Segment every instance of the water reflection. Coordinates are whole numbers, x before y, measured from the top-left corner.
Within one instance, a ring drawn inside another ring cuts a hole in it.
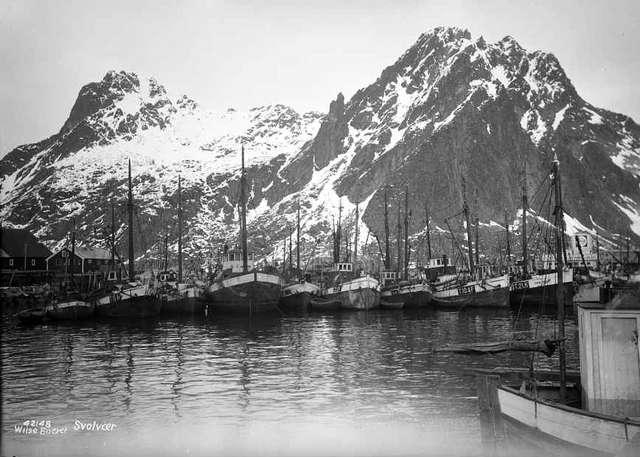
[[[74,450],[80,455],[105,454],[105,442],[112,446],[110,454],[174,454],[185,449],[229,453],[300,453],[313,443],[316,455],[341,453],[336,445],[351,446],[352,454],[385,454],[437,452],[440,445],[450,453],[460,449],[479,455],[481,436],[473,367],[530,366],[528,354],[506,353],[482,357],[433,351],[446,344],[504,339],[523,334],[549,336],[554,334],[554,310],[506,310],[447,311],[427,310],[340,313],[331,315],[273,316],[257,319],[218,317],[141,322],[111,322],[22,328],[4,320],[2,333],[3,453],[25,453],[72,454]],[[58,439],[13,433],[13,425],[32,418],[70,425],[77,419],[117,422],[118,432],[98,435],[70,433]],[[568,365],[577,367],[577,333],[574,322],[567,325]],[[556,368],[557,358],[534,357],[535,367]],[[209,437],[204,441],[198,431]]]

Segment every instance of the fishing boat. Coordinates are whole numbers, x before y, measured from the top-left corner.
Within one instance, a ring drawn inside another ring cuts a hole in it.
[[[382,303],[381,307],[389,309],[396,307],[422,307],[427,306],[431,303],[432,297],[431,287],[425,279],[409,279],[409,230],[408,189],[405,188],[404,231],[400,223],[400,214],[398,211],[398,235],[397,244],[398,248],[397,263],[397,272],[383,271],[381,276],[382,282],[380,294]],[[403,262],[401,256],[402,248],[402,243],[401,234],[404,233],[404,260]],[[400,278],[400,264],[403,263],[403,278]],[[385,230],[388,230],[388,223],[385,219]],[[429,232],[428,227],[428,212],[427,215],[427,233]],[[385,232],[385,239],[388,239],[388,234]],[[387,218],[387,212],[385,207],[385,218]],[[385,206],[387,201],[385,196]]]
[[[463,212],[467,234],[468,272],[459,272],[455,274],[446,274],[438,277],[436,281],[432,283],[432,296],[433,304],[440,307],[453,307],[458,308],[470,306],[475,307],[509,307],[509,275],[493,276],[479,268],[478,240],[479,236],[478,231],[479,221],[476,217],[476,236],[475,263],[473,250],[469,207],[466,198],[465,186],[463,180]],[[456,238],[447,219],[445,221],[451,233],[452,239]]]
[[[640,450],[640,357],[637,337],[640,326],[640,295],[637,291],[629,297],[616,297],[607,304],[590,304],[578,305],[578,325],[580,360],[580,376],[568,376],[564,344],[565,334],[564,288],[556,288],[559,353],[559,370],[555,372],[527,370],[505,370],[501,373],[483,372],[478,383],[481,408],[485,417],[496,432],[516,439],[520,448],[513,452],[523,453],[534,448],[540,455],[589,456],[637,455]],[[552,162],[556,204],[556,273],[560,283],[563,273],[563,259],[561,246],[562,208],[558,158]],[[519,379],[514,379],[514,374],[519,374]]]
[[[527,216],[529,209],[526,181],[526,167],[525,170],[522,189],[521,241],[522,249],[522,270],[512,278],[510,285],[510,302],[515,305],[556,305],[556,289],[560,283],[563,290],[564,306],[571,305],[574,288],[574,276],[572,268],[565,268],[560,279],[554,270],[553,261],[554,256],[547,255],[548,271],[530,271],[530,265],[528,249]]]
[[[161,312],[161,302],[157,300],[152,282],[144,283],[137,279],[135,273],[133,210],[134,210],[132,177],[131,172],[131,162],[129,158],[128,167],[128,202],[127,206],[128,214],[128,253],[129,257],[128,268],[128,280],[124,281],[120,278],[115,270],[115,230],[114,209],[112,204],[111,245],[112,252],[111,269],[104,288],[97,295],[93,302],[95,306],[97,316],[108,318],[146,318],[156,316]]]
[[[156,276],[156,283],[154,288],[157,299],[161,304],[161,313],[164,315],[188,315],[199,314],[203,312],[203,305],[201,300],[202,290],[196,283],[186,283],[180,280],[179,274],[172,270],[160,271]]]
[[[303,311],[308,309],[311,302],[312,297],[317,296],[320,292],[320,287],[310,282],[302,281],[297,283],[289,284],[283,287],[280,302],[281,308],[285,310],[299,310]]]
[[[223,257],[219,273],[205,292],[205,297],[212,302],[214,312],[224,312],[250,314],[271,311],[279,311],[278,304],[281,296],[282,282],[281,276],[275,273],[260,272],[255,267],[255,259],[248,251],[246,220],[246,175],[244,163],[244,146],[242,146],[241,153],[240,198],[239,204],[241,248],[227,249]]]
[[[342,262],[335,265],[331,272],[333,276],[327,286],[321,289],[320,296],[330,301],[334,300],[340,302],[341,309],[358,310],[370,310],[378,307],[380,303],[379,281],[369,275],[364,273],[360,276],[353,275],[353,267],[351,263],[347,262]]]
[[[331,299],[320,297],[312,297],[310,300],[310,307],[311,311],[318,312],[325,312],[336,311],[341,308],[341,300],[337,299]]]
[[[155,277],[155,284],[154,288],[157,299],[161,304],[161,311],[163,315],[190,315],[203,313],[203,304],[200,298],[202,295],[202,288],[197,285],[194,281],[188,282],[183,282],[183,265],[182,242],[183,225],[181,180],[181,176],[178,174],[177,201],[178,225],[178,257],[177,261],[178,265],[178,272],[168,269],[168,233],[164,237],[164,256],[163,269]]]
[[[432,300],[434,305],[441,307],[456,307],[456,308],[469,306],[474,307],[509,307],[509,276],[505,275],[494,277],[490,277],[478,280],[465,280],[464,276],[458,275],[446,275],[438,278],[438,281],[432,284],[433,290]]]

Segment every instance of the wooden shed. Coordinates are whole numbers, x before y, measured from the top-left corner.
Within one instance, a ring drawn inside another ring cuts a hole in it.
[[[640,328],[640,293],[615,297],[608,305],[590,303],[578,305],[578,319],[580,338],[580,354],[582,397],[582,406],[588,411],[625,417],[640,417],[640,354],[638,342],[638,336]]]

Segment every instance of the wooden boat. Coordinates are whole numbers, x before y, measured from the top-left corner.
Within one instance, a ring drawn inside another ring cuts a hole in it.
[[[346,262],[336,265],[333,271],[342,271],[342,273],[335,278],[332,285],[321,289],[320,295],[329,300],[338,300],[342,309],[359,310],[369,310],[378,307],[380,303],[379,283],[376,279],[368,275],[352,278],[348,275],[351,270],[351,264]],[[341,280],[345,275],[348,279],[343,282]]]
[[[47,314],[46,309],[42,308],[31,308],[29,309],[23,310],[15,314],[15,317],[19,320],[21,324],[28,325],[34,325],[44,323],[49,321]]]
[[[405,307],[424,307],[429,305],[432,300],[432,293],[431,288],[426,282],[417,282],[413,283],[409,282],[401,282],[400,284],[393,286],[386,287],[380,291],[381,300],[385,301],[387,304],[394,303],[403,303]]]
[[[244,273],[232,273],[227,276],[223,275],[217,278],[214,283],[210,285],[206,292],[206,297],[213,303],[213,310],[217,312],[240,313],[249,314],[262,312],[277,311],[281,293],[282,283],[279,275],[263,273],[256,271]]]
[[[319,297],[312,297],[310,300],[310,307],[312,311],[317,312],[336,311],[341,308],[341,301],[336,299],[330,299]]]
[[[555,372],[525,374],[519,382],[508,379],[508,374],[485,373],[480,376],[478,385],[482,414],[490,420],[490,426],[499,434],[513,434],[521,444],[532,443],[541,455],[584,456],[611,456],[629,452],[633,455],[640,453],[640,353],[636,337],[640,328],[640,293],[636,292],[630,296],[618,296],[607,304],[586,304],[578,306],[578,324],[580,359],[580,376],[572,378],[566,370],[564,344],[559,344],[559,371]],[[560,279],[563,274],[561,245],[562,211],[558,174],[557,158],[554,162],[554,181],[556,188],[556,273]],[[558,288],[557,306],[558,310],[558,341],[564,341],[564,305],[562,288]]]
[[[320,291],[319,287],[309,282],[304,281],[297,283],[289,284],[282,289],[282,294],[280,298],[280,307],[285,310],[293,310],[304,311],[308,310],[312,297],[318,295]]]
[[[557,296],[556,289],[558,284],[556,272],[548,272],[550,273],[532,274],[526,278],[513,280],[509,286],[511,303],[517,305],[523,304],[528,305],[554,305]],[[563,271],[563,286],[564,290],[563,294],[565,306],[570,305],[572,302],[574,288],[573,283],[573,269],[569,268]]]
[[[156,275],[156,282],[154,289],[157,299],[161,304],[161,313],[164,315],[188,315],[201,314],[203,311],[203,304],[200,298],[202,294],[202,290],[196,283],[187,283],[179,282],[177,274],[173,271],[162,271]]]
[[[244,163],[244,146],[241,148],[240,203],[240,237],[241,245],[239,249],[227,250],[223,260],[219,274],[205,292],[206,298],[212,302],[213,310],[217,312],[240,313],[249,314],[272,311],[279,311],[278,304],[281,296],[282,280],[278,274],[274,273],[259,272],[255,268],[255,260],[248,252],[246,221],[246,175]]]
[[[158,300],[152,287],[137,281],[132,282],[112,284],[111,292],[103,295],[95,301],[96,313],[97,317],[112,318],[145,318],[157,316],[161,313],[162,302]]]
[[[405,307],[405,303],[402,301],[387,301],[382,298],[381,297],[380,304],[380,308],[393,310],[402,309]]]
[[[80,320],[92,318],[95,314],[95,305],[87,301],[78,299],[76,300],[69,300],[55,301],[46,307],[47,316],[50,320],[55,321]]]
[[[499,277],[470,281],[461,281],[456,277],[445,277],[440,281],[433,285],[433,305],[441,307],[455,307],[457,308],[469,306],[474,307],[509,307],[509,278],[507,274]]]
[[[97,317],[116,318],[146,318],[159,315],[161,308],[161,302],[157,299],[152,284],[144,284],[135,278],[134,238],[133,233],[133,190],[131,170],[131,161],[129,158],[128,167],[128,225],[127,229],[129,239],[128,248],[129,252],[128,281],[118,280],[115,270],[110,272],[106,287],[93,299]],[[112,268],[114,268],[115,246],[114,221],[112,220],[112,232],[111,238],[112,256]],[[112,206],[112,219],[115,215]]]
[[[336,229],[333,233],[334,245],[334,264],[330,271],[325,272],[329,279],[322,284],[320,295],[328,300],[338,300],[342,309],[355,310],[369,310],[378,307],[380,302],[380,289],[378,280],[363,272],[354,272],[353,263],[348,261],[340,262],[341,217],[342,206],[340,202],[338,221]],[[356,204],[355,225],[356,229],[354,246],[358,245],[358,208]],[[354,249],[353,256],[354,260],[357,259],[357,253]],[[346,259],[350,259],[350,254],[347,249]]]

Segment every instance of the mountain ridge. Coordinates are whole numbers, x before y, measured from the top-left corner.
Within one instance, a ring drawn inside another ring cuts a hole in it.
[[[136,75],[110,71],[101,82],[85,85],[59,133],[41,142],[18,147],[0,161],[3,182],[2,201],[9,203],[3,214],[13,224],[35,228],[50,244],[61,243],[64,230],[47,231],[48,218],[82,216],[83,210],[52,211],[38,220],[34,213],[18,215],[17,210],[34,192],[16,198],[15,184],[48,183],[55,167],[73,170],[80,158],[113,154],[122,160],[126,154],[113,150],[129,146],[139,165],[154,167],[154,160],[166,164],[153,173],[144,170],[136,180],[151,197],[141,198],[142,212],[154,220],[147,236],[160,227],[159,214],[152,214],[153,202],[168,205],[175,191],[176,173],[184,174],[187,195],[193,194],[189,206],[191,252],[214,253],[216,244],[235,236],[239,142],[247,145],[249,187],[249,227],[252,232],[252,248],[264,255],[277,256],[276,242],[286,237],[293,223],[297,204],[301,205],[306,243],[327,251],[331,247],[317,241],[329,233],[341,199],[346,214],[352,214],[356,201],[361,204],[362,232],[381,237],[382,197],[384,186],[393,186],[393,202],[400,202],[399,193],[407,187],[411,195],[411,224],[415,258],[424,228],[422,214],[425,201],[432,205],[434,225],[443,230],[445,219],[461,209],[463,177],[474,212],[487,227],[503,219],[505,209],[515,217],[519,207],[524,162],[530,194],[548,175],[551,158],[560,157],[568,216],[568,231],[597,229],[613,242],[618,234],[630,234],[637,242],[640,231],[640,127],[628,116],[597,108],[582,99],[554,55],[543,51],[528,52],[510,35],[492,44],[472,36],[467,29],[440,27],[425,33],[369,86],[360,89],[347,101],[341,93],[330,103],[328,113],[298,113],[282,105],[271,105],[243,115],[245,129],[233,125],[239,116],[228,111],[209,118],[219,130],[205,131],[184,120],[203,115],[199,105],[187,97],[172,99],[155,79],[142,83]],[[93,191],[87,186],[84,193],[115,197],[109,186],[122,187],[124,176],[116,176],[111,165],[112,182]],[[141,160],[135,142],[159,150]],[[53,196],[40,187],[37,201],[51,202]],[[163,200],[151,187],[160,185],[168,196]],[[165,147],[166,137],[156,133],[170,131],[172,148]],[[144,92],[138,103],[129,94]],[[61,154],[42,152],[58,148]]]

